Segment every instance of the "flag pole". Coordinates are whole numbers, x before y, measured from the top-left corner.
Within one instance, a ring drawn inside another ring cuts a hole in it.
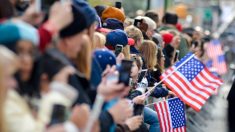
[[[169,77],[174,73],[186,63],[196,55],[194,54],[193,54],[188,58],[181,64],[176,68],[173,70],[175,71],[173,71],[169,74],[156,84],[149,90],[145,93],[146,98],[147,97],[151,95],[150,94],[154,91],[155,88]]]
[[[101,108],[102,108],[104,102],[104,98],[101,94],[97,94],[96,97],[93,108],[89,117],[88,121],[86,125],[85,130],[84,132],[91,132],[92,127],[94,123],[98,118],[101,112]]]
[[[172,97],[174,98],[165,99],[158,101],[148,104],[144,105],[147,107],[159,102],[162,102],[166,100],[167,101],[172,100],[177,98],[179,97]]]

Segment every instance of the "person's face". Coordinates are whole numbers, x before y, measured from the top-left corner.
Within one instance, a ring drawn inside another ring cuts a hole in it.
[[[142,43],[143,39],[142,37],[141,39],[137,40],[136,44],[137,48],[138,49],[139,49]]]
[[[88,31],[88,36],[90,37],[91,41],[95,38],[93,38],[94,34],[94,33],[96,29],[96,23],[95,23],[91,25]]]
[[[165,42],[163,40],[161,44],[160,44],[163,49],[165,46]]]
[[[201,49],[201,42],[195,49],[195,53],[198,58],[200,58],[201,57],[203,52],[201,51],[204,49]]]
[[[180,44],[181,41],[179,36],[175,36],[173,39],[173,47],[177,49],[179,48]]]
[[[135,77],[138,76],[139,70],[137,65],[136,62],[133,62],[132,68],[131,71],[131,77]]]
[[[176,50],[174,50],[172,58],[170,58],[171,64],[172,65],[176,64],[175,63],[174,58],[175,58]]]
[[[5,88],[4,94],[5,93],[6,95],[7,90],[10,89],[15,89],[17,87],[17,83],[13,75],[10,71],[6,69],[5,71],[4,69],[3,76],[4,74],[2,82],[3,86],[3,88]]]
[[[193,33],[193,40],[200,40],[201,37],[200,32],[196,31]]]
[[[19,68],[20,76],[23,81],[26,81],[30,79],[31,74],[33,67],[33,61],[34,51],[35,53],[34,48],[32,43],[28,41],[20,41],[17,43],[16,50],[16,51],[19,57],[20,64]]]
[[[65,38],[64,41],[65,46],[66,50],[66,54],[68,58],[72,59],[76,59],[77,55],[81,50],[83,43],[83,36],[85,35],[86,31],[84,31],[71,37]]]
[[[191,51],[196,54],[196,55],[201,53],[201,50],[200,46],[201,48],[201,43],[200,42],[196,42],[196,44],[193,44],[191,48]]]
[[[152,37],[155,32],[154,29],[148,29],[146,33],[149,38],[153,38]]]

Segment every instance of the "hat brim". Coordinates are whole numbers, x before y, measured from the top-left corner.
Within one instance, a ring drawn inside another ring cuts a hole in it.
[[[105,28],[98,28],[96,31],[103,33],[108,33],[112,31],[112,30]]]

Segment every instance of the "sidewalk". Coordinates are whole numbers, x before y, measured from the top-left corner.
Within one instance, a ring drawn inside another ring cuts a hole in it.
[[[231,86],[231,84],[224,84],[220,89],[218,95],[212,97],[205,105],[202,109],[201,112],[197,113],[193,111],[189,111],[188,124],[188,128],[187,126],[188,131],[186,132],[226,132],[228,131],[227,124],[228,126],[227,117],[227,108],[228,106],[226,98]]]

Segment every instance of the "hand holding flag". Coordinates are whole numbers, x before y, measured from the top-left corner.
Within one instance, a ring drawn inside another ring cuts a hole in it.
[[[186,132],[186,123],[184,103],[178,98],[174,98],[172,99],[171,99],[154,104],[155,109],[158,115],[159,120],[160,124],[161,131],[164,132]]]
[[[188,54],[173,66],[164,72],[161,77],[162,81],[184,102],[190,106],[196,111],[200,111],[201,107],[205,104],[206,100],[211,96],[214,91],[222,85],[222,80],[210,73],[208,69],[204,66],[204,64],[197,59],[192,53],[188,53]]]

